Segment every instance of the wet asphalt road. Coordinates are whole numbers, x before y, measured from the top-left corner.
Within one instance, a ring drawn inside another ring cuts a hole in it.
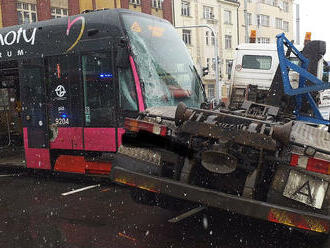
[[[107,247],[111,248],[152,247],[180,247],[197,248],[210,247],[233,248],[242,247],[251,248],[262,247],[289,248],[318,247],[318,243],[314,237],[308,239],[301,233],[289,230],[280,226],[235,215],[211,210],[202,212],[179,223],[171,224],[167,220],[181,213],[167,210],[157,207],[137,204],[130,199],[128,188],[102,181],[97,182],[80,178],[70,178],[57,176],[33,175],[25,173],[12,176],[3,176],[11,172],[0,172],[0,247],[28,248],[45,247],[78,248],[99,248]],[[100,183],[100,186],[81,192],[65,196],[61,196],[62,193]]]

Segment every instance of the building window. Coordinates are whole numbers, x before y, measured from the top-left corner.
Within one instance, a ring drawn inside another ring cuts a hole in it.
[[[232,47],[232,36],[230,35],[225,35],[225,49],[231,49]]]
[[[227,24],[232,24],[231,17],[231,11],[225,10],[224,11],[224,23]]]
[[[252,14],[251,13],[247,13],[247,21],[248,25],[252,25]]]
[[[215,44],[215,37],[213,33],[211,33],[211,45],[214,46]]]
[[[283,2],[283,8],[284,12],[289,12],[289,3],[284,1]]]
[[[257,25],[258,26],[262,25],[261,24],[261,15],[256,15]]]
[[[277,6],[275,4],[276,0],[261,0],[262,3],[274,6]]]
[[[211,99],[215,97],[215,85],[213,84],[208,84],[208,92],[207,90],[208,94],[208,98]]]
[[[63,8],[52,7],[51,10],[51,16],[53,19],[58,18],[59,18],[63,17],[68,16],[68,10]]]
[[[209,69],[210,71],[210,58],[207,58],[206,61],[207,66]]]
[[[36,22],[37,20],[37,15],[36,4],[25,3],[21,2],[17,2],[17,8],[18,20],[18,24],[23,24],[27,23]]]
[[[160,0],[152,0],[152,7],[158,9],[162,9],[162,1]]]
[[[205,41],[206,45],[209,45],[210,42],[213,47],[215,44],[215,37],[213,33],[211,31],[211,35],[209,38],[209,33],[210,32],[206,31],[205,36]]]
[[[278,5],[277,6],[285,12],[289,12],[289,3],[287,1],[279,0],[278,3]]]
[[[203,8],[203,18],[206,19],[214,19],[213,8],[205,6]]]
[[[283,27],[282,23],[283,23],[282,19],[278,18],[276,18],[276,28],[278,29],[282,29],[282,25]]]
[[[257,39],[257,43],[261,43],[268,44],[270,43],[270,38],[264,37],[258,37]]]
[[[289,32],[289,22],[285,21],[283,21],[283,29],[285,32]]]
[[[129,3],[132,4],[137,5],[141,5],[141,0],[129,0]]]
[[[181,15],[184,16],[190,16],[190,3],[188,2],[183,2],[185,1],[181,2]]]
[[[269,27],[270,25],[270,17],[266,15],[259,15],[255,16],[257,17],[257,25],[260,26],[260,25],[263,26]]]
[[[206,45],[209,45],[209,33],[210,32],[206,31],[205,36],[205,41]]]
[[[182,38],[185,44],[187,45],[191,45],[191,31],[189,30],[183,30],[182,33]]]
[[[226,74],[228,75],[228,79],[230,79],[231,72],[233,63],[233,60],[228,60],[227,58],[226,63]]]

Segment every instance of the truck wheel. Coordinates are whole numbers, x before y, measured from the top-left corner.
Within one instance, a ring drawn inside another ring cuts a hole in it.
[[[156,197],[155,193],[144,190],[133,188],[135,189],[131,189],[130,194],[132,199],[137,203],[147,205],[155,205],[156,203]]]

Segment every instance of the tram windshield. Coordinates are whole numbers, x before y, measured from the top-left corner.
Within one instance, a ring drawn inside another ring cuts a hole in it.
[[[204,100],[204,96],[202,88],[202,84],[188,52],[184,44],[173,27],[167,22],[143,17],[130,14],[123,14],[123,20],[130,40],[130,44],[135,57],[134,59],[139,71],[140,79],[143,83],[145,100],[147,107],[160,106],[172,106],[176,105],[180,102],[184,102],[188,106],[195,107],[199,107]]]

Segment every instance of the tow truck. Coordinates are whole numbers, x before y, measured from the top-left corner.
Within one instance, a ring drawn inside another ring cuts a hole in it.
[[[182,103],[175,107],[150,108],[143,112],[136,118],[126,118],[125,123],[126,133],[123,138],[123,143],[114,161],[111,176],[114,181],[132,187],[132,196],[136,201],[146,204],[154,203],[165,196],[169,203],[179,200],[184,200],[200,207],[197,209],[216,208],[296,228],[302,230],[321,234],[322,240],[320,247],[330,247],[330,191],[329,187],[330,177],[330,133],[326,130],[318,128],[320,124],[330,126],[330,121],[323,119],[315,102],[316,92],[330,88],[330,83],[322,81],[316,77],[317,65],[325,53],[325,41],[312,41],[305,46],[302,52],[298,51],[283,33],[277,36],[279,65],[266,100],[267,105],[245,100],[242,105],[236,109],[228,109],[220,106],[210,110],[207,103],[199,108],[191,108]],[[299,73],[299,85],[290,84],[289,70]],[[289,59],[293,55],[299,59],[299,64],[294,63]]]

